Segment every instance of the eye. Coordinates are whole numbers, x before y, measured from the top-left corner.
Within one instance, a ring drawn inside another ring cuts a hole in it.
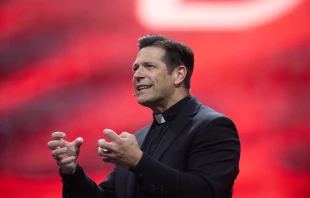
[[[150,68],[155,66],[153,65],[148,65],[150,64],[144,66],[147,68]]]

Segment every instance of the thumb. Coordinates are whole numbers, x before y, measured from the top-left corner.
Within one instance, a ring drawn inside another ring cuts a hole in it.
[[[71,143],[73,144],[73,145],[79,148],[80,148],[80,147],[83,143],[83,138],[79,137]]]

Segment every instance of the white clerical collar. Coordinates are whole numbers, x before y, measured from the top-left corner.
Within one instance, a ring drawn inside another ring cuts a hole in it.
[[[158,124],[162,124],[166,122],[162,114],[156,114],[158,115],[154,115],[154,117],[156,121]]]

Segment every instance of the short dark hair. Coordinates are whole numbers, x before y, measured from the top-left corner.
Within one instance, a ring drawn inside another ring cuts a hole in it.
[[[168,74],[171,74],[174,69],[181,65],[185,66],[187,70],[187,74],[184,80],[184,84],[187,89],[190,89],[190,79],[192,75],[194,67],[194,54],[190,47],[189,47],[183,43],[170,39],[161,35],[146,35],[138,39],[138,44],[139,50],[146,47],[152,46],[159,47],[165,50],[165,54],[163,57],[163,61],[167,66]]]

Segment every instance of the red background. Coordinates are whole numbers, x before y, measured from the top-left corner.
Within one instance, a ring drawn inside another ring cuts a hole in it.
[[[0,2],[0,172],[0,197],[61,197],[61,184],[57,166],[50,155],[47,145],[53,131],[63,131],[67,133],[67,139],[72,140],[79,136],[84,137],[84,142],[79,160],[87,173],[97,182],[102,181],[113,166],[102,163],[97,154],[97,140],[103,137],[102,130],[107,127],[119,133],[123,131],[133,132],[152,121],[151,111],[138,105],[133,97],[132,76],[131,66],[137,53],[137,39],[144,34],[159,33],[171,38],[187,43],[195,52],[195,68],[192,80],[192,94],[196,96],[205,104],[231,117],[235,122],[239,131],[242,147],[242,152],[240,166],[241,172],[235,184],[234,198],[305,198],[310,196],[310,17],[310,1],[306,0],[279,18],[265,24],[247,29],[235,31],[215,30],[168,30],[150,29],[142,25],[136,13],[136,1],[70,0],[63,1],[57,0],[53,1],[31,0],[26,1],[6,0]]]

